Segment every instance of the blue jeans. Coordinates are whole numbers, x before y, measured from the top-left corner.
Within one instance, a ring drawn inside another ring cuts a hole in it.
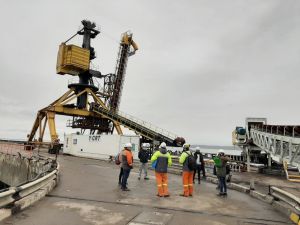
[[[227,192],[226,177],[219,177],[218,176],[219,180],[220,193],[227,193]]]
[[[127,180],[129,176],[130,172],[130,169],[123,169],[123,171],[122,182],[120,183],[122,183],[121,186],[122,189],[126,189]]]

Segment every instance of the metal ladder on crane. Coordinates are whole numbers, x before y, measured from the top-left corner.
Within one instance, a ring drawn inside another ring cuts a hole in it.
[[[118,111],[118,110],[120,103],[122,92],[125,77],[126,73],[126,70],[128,59],[131,56],[138,50],[137,44],[133,41],[132,37],[132,33],[128,32],[125,32],[122,36],[121,38],[118,55],[116,64],[115,73],[113,77],[113,81],[110,83],[105,83],[105,86],[109,86],[107,88],[109,97],[107,103],[107,107],[114,111]],[[131,48],[132,45],[133,51]]]

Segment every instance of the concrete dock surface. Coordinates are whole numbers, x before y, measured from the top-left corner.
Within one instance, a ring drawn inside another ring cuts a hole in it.
[[[169,186],[171,197],[167,198],[160,198],[156,196],[156,184],[153,170],[149,172],[150,180],[138,179],[138,168],[134,168],[131,172],[128,185],[131,190],[130,192],[122,192],[118,185],[119,167],[112,163],[96,160],[60,155],[58,159],[61,167],[60,180],[58,186],[48,195],[43,199],[27,209],[5,220],[0,224],[11,225],[104,225],[116,224],[121,225],[145,225],[149,224],[156,225],[195,225],[199,224],[204,225],[208,224],[217,225],[241,225],[270,224],[274,225],[287,224],[292,224],[288,218],[279,212],[274,210],[271,205],[255,199],[248,195],[232,190],[228,190],[228,197],[220,197],[216,195],[216,185],[203,181],[199,184],[195,184],[195,192],[193,197],[186,198],[178,195],[182,192],[182,181],[180,176],[169,174]]]

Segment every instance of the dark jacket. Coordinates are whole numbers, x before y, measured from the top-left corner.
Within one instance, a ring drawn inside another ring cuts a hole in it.
[[[194,155],[194,157],[197,164],[197,160],[199,156],[200,158],[201,166],[204,166],[204,160],[203,156],[201,152],[195,152]]]
[[[221,162],[221,167],[216,167],[216,175],[219,177],[226,177],[227,172],[226,169],[227,163],[229,160],[230,159],[226,156],[220,156]]]
[[[156,164],[155,171],[159,173],[167,173],[167,169],[169,165],[170,167],[172,163],[172,161],[171,157],[169,153],[167,153],[166,149],[160,149],[160,150],[155,152],[153,156],[152,155],[151,160],[152,164],[155,160],[157,161]]]
[[[141,149],[138,154],[138,158],[139,158],[141,163],[147,163],[149,158],[149,154],[147,150]]]

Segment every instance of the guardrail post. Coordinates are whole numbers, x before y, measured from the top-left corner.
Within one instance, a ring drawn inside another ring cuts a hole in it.
[[[271,168],[272,160],[271,154],[269,152],[267,156],[268,158],[268,168]]]
[[[250,172],[251,171],[250,164],[250,152],[248,148],[249,147],[245,147],[247,155],[247,172]]]

